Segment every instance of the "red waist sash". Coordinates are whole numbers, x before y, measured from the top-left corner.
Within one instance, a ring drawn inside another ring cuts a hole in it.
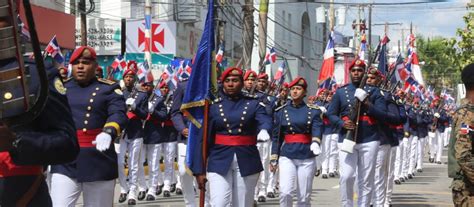
[[[361,116],[359,116],[359,121],[363,121],[368,122],[369,125],[373,125],[376,124],[376,120],[373,118],[369,116],[365,115]],[[350,119],[349,118],[348,116],[345,116],[341,118],[345,121]]]
[[[230,146],[241,146],[256,145],[257,141],[256,140],[256,136],[252,135],[230,135],[216,134],[215,137],[215,144]]]
[[[97,135],[102,132],[102,129],[92,129],[90,130],[86,130],[85,132],[81,130],[77,130],[76,132],[79,144],[81,148],[88,147],[95,147],[92,143],[96,138]]]
[[[311,143],[311,135],[309,134],[288,134],[284,136],[285,143],[298,143],[307,144]]]

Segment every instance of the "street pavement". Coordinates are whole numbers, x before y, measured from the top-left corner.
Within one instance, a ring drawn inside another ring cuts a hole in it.
[[[392,203],[394,207],[400,206],[407,207],[423,207],[452,206],[451,192],[449,187],[452,180],[447,177],[447,151],[445,148],[443,159],[443,165],[428,163],[428,157],[425,158],[424,169],[422,173],[417,173],[415,177],[399,185],[394,185],[394,191],[392,199]],[[323,179],[320,177],[316,177],[313,183],[312,206],[340,206],[339,180],[336,178]],[[155,201],[138,201],[137,206],[156,206],[165,207],[184,206],[184,202],[182,197],[172,193],[170,198],[164,198],[160,194]],[[126,202],[121,204],[117,202],[120,192],[118,182],[115,189],[114,206],[122,207],[127,206]],[[258,206],[279,206],[278,198],[267,199],[267,202],[258,204]],[[78,206],[82,206],[82,196],[78,201]],[[353,196],[357,199],[357,194]]]

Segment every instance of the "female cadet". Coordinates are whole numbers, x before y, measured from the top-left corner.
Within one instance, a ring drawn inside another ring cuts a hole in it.
[[[277,160],[278,158],[280,177],[280,206],[292,206],[292,191],[297,188],[297,206],[311,206],[310,202],[312,189],[312,185],[316,163],[314,157],[320,154],[320,138],[322,134],[322,129],[321,110],[316,106],[306,104],[303,100],[306,94],[307,84],[304,78],[298,77],[289,84],[290,90],[291,101],[277,109],[274,115],[275,125],[273,132],[273,137],[271,163],[271,171],[275,171],[277,167]]]
[[[221,79],[223,88],[219,98],[210,105],[209,110],[209,128],[210,136],[207,168],[210,190],[210,202],[212,206],[229,206],[240,207],[253,205],[254,192],[259,174],[263,168],[258,151],[256,146],[257,140],[266,141],[270,139],[268,132],[271,127],[271,118],[266,112],[264,107],[257,99],[246,96],[242,94],[243,81],[242,70],[238,68],[227,68],[222,74]],[[204,181],[206,176],[203,171],[196,175],[200,188],[204,185]]]

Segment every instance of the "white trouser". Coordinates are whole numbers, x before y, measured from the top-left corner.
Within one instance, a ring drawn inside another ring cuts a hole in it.
[[[428,144],[429,146],[430,158],[433,158],[433,160],[435,156],[437,151],[436,142],[437,142],[436,137],[436,133],[434,132],[428,132],[429,143]]]
[[[268,170],[268,174],[267,185],[266,193],[271,192],[275,193],[276,185],[279,176],[278,171],[277,169],[277,171],[273,173]],[[270,142],[269,151],[269,155],[271,152],[272,143]],[[264,167],[265,169],[265,166]]]
[[[337,140],[338,134],[326,134],[328,135],[323,135],[322,146],[322,154],[319,156],[322,161],[322,174],[327,174],[336,170],[335,167],[335,156],[337,156],[337,145]]]
[[[373,206],[383,206],[385,202],[386,190],[386,185],[389,173],[388,168],[390,152],[390,144],[383,144],[385,145],[380,145],[377,153],[375,165],[375,172],[373,190],[373,198],[372,200]]]
[[[254,193],[257,182],[259,175],[258,173],[251,175],[243,177],[241,176],[239,167],[237,162],[237,158],[235,154],[229,170],[225,176],[221,175],[217,173],[209,172],[207,176],[209,181],[210,190],[210,200],[211,206],[216,207],[246,207],[253,206],[254,197]]]
[[[143,148],[144,154],[142,162],[146,158],[149,171],[148,188],[148,194],[155,196],[156,191],[157,187],[159,184],[159,176],[161,175],[160,166],[160,162],[159,164],[160,158],[161,144],[145,144]]]
[[[160,144],[161,151],[160,149],[160,151],[163,156],[164,164],[164,177],[163,175],[164,184],[163,191],[170,191],[171,185],[173,183],[174,179],[174,161],[176,154],[176,148],[177,142],[169,142]],[[158,157],[160,157],[159,154]]]
[[[178,166],[179,176],[185,204],[188,207],[194,207],[196,206],[196,202],[194,188],[193,183],[194,179],[192,175],[187,173],[186,172],[186,163],[185,163],[187,151],[187,145],[183,143],[178,143]]]
[[[395,179],[399,179],[402,177],[403,177],[402,171],[403,167],[403,159],[404,149],[403,142],[401,142],[400,141],[399,146],[396,147],[396,152],[394,168],[394,173]]]
[[[138,171],[140,159],[141,150],[143,142],[143,138],[137,138],[132,140],[126,139],[120,139],[120,145],[118,157],[118,167],[119,181],[121,193],[125,193],[129,192],[129,198],[136,199],[136,194],[138,178]],[[125,160],[125,156],[128,151],[128,177],[129,179],[127,184],[127,177],[124,170]]]
[[[329,164],[329,171],[336,172],[337,172],[339,161],[339,152],[338,141],[339,135],[337,134],[331,138],[331,150]]]
[[[339,152],[340,165],[340,186],[342,206],[346,207],[353,206],[353,200],[354,184],[357,173],[358,191],[359,195],[358,202],[358,206],[368,206],[370,205],[375,166],[375,161],[379,144],[379,141],[372,141],[372,142],[356,144],[354,148],[354,152],[350,154],[342,151]]]
[[[436,160],[435,160],[436,162],[441,161],[441,158],[444,145],[443,141],[444,141],[443,133],[442,133],[438,131],[436,131],[436,137],[437,143],[436,148],[437,146],[436,156]]]
[[[447,127],[445,130],[444,141],[444,147],[445,147],[449,144],[449,140],[451,132],[451,127]]]
[[[115,180],[100,181],[90,182],[84,182],[80,183],[75,179],[70,178],[67,176],[57,173],[53,173],[51,181],[51,197],[54,207],[74,207],[82,192],[83,194],[83,202],[85,207],[111,207],[113,203]]]
[[[416,169],[422,169],[423,167],[424,149],[425,151],[426,139],[427,139],[425,136],[424,138],[420,138],[418,139],[417,152],[417,165]]]
[[[390,152],[388,158],[389,159],[387,180],[386,181],[386,189],[385,204],[383,204],[387,207],[390,205],[393,191],[394,180],[395,176],[394,170],[395,164],[395,159],[397,151],[397,147],[391,147]]]
[[[256,189],[255,190],[255,196],[265,196],[266,194],[266,190],[268,183],[269,178],[269,174],[270,172],[268,168],[269,164],[270,148],[270,141],[265,141],[267,142],[258,142],[257,144],[257,148],[259,152],[261,160],[263,167],[263,171],[261,172],[260,173]]]
[[[145,177],[144,165],[146,157],[146,145],[144,144],[143,143],[142,148],[140,151],[140,159],[138,165],[138,187],[139,191],[146,191],[147,189],[147,185]]]
[[[311,206],[311,201],[312,185],[313,181],[316,162],[314,158],[306,159],[290,159],[286,157],[280,157],[279,160],[280,182],[280,207],[289,207],[293,206],[292,196],[295,190],[296,190],[297,203],[296,206]]]
[[[415,166],[417,162],[417,154],[418,136],[411,136],[410,139],[411,139],[409,148],[410,146],[409,163],[408,174],[411,174],[415,172]]]
[[[403,149],[402,166],[402,177],[407,177],[408,175],[409,164],[410,158],[409,160],[411,148],[411,141],[412,139],[405,137],[403,139],[402,145],[403,143]]]

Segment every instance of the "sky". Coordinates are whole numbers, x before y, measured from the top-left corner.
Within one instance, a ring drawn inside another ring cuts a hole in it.
[[[474,9],[466,10],[466,4],[471,0],[455,0],[436,3],[427,3],[410,5],[392,6],[374,6],[372,12],[372,24],[378,24],[387,22],[392,23],[402,23],[402,25],[393,25],[389,26],[388,35],[391,40],[392,46],[396,46],[397,42],[401,36],[401,29],[409,29],[411,21],[413,23],[414,33],[429,37],[439,36],[448,37],[456,37],[456,29],[466,27],[462,17],[469,12],[474,12]],[[350,35],[354,32],[351,27],[352,21],[356,19],[358,11],[357,7],[348,7],[346,14],[346,25],[342,26],[337,26],[335,29],[346,35]],[[412,2],[420,0],[403,0],[399,1],[389,0],[372,0],[371,2],[381,3],[404,2]],[[373,26],[372,34],[382,35],[384,32],[384,26]],[[368,21],[368,8],[362,14]],[[354,1],[339,1],[335,0],[335,2],[349,2],[353,3]],[[362,3],[370,3],[367,1],[356,1]],[[405,30],[405,35],[409,34],[409,30]],[[336,9],[341,5],[335,5]]]

